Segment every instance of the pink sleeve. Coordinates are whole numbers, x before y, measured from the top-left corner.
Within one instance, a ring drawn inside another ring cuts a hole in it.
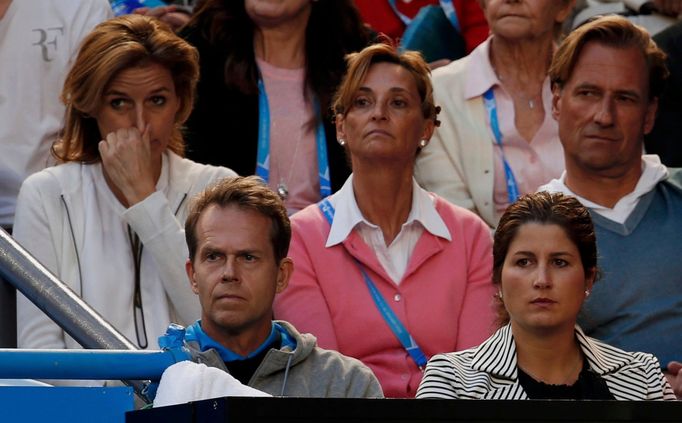
[[[292,239],[288,256],[294,261],[294,271],[287,288],[276,297],[274,305],[275,318],[290,322],[302,333],[311,333],[316,337],[320,348],[338,350],[338,345],[328,305],[318,279],[309,248],[313,248],[319,254],[324,254],[326,250],[323,243],[319,245],[306,245],[300,223],[292,221]],[[307,239],[318,241],[318,236],[312,236]],[[304,228],[306,223],[314,225],[314,222],[304,222]]]
[[[457,342],[457,351],[476,346],[489,337],[493,332],[493,323],[494,319],[493,302],[494,288],[492,284],[492,241],[490,231],[486,224],[477,217],[463,227],[469,228],[466,235],[471,240],[469,246],[467,287],[459,319],[460,325]]]

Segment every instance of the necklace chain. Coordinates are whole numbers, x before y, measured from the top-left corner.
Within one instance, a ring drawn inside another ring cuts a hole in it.
[[[298,125],[299,135],[294,147],[294,151],[289,166],[288,174],[286,180],[281,170],[281,160],[276,160],[279,180],[276,191],[282,200],[287,200],[289,193],[288,185],[291,184],[292,178],[300,143],[306,132],[306,128],[304,128],[304,122],[305,114],[300,116]]]

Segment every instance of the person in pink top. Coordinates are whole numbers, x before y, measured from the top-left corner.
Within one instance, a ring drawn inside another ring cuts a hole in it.
[[[493,311],[491,236],[486,224],[474,214],[420,188],[412,177],[415,158],[431,137],[437,122],[428,66],[416,52],[398,54],[394,47],[378,43],[348,57],[348,69],[334,101],[338,142],[345,147],[354,172],[338,192],[318,204],[309,206],[292,217],[292,240],[290,253],[295,269],[288,289],[275,299],[275,318],[285,319],[317,337],[319,345],[360,359],[374,371],[387,397],[413,397],[419,384],[425,359],[439,352],[469,348],[487,338],[492,331]]]

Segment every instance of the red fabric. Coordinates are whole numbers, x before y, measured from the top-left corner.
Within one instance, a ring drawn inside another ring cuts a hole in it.
[[[397,40],[403,33],[405,26],[389,5],[388,0],[354,0],[364,21],[377,31],[385,34]],[[488,37],[488,27],[482,10],[477,0],[453,0],[466,44],[467,54]],[[406,3],[402,0],[397,0],[396,3],[399,10],[408,17],[414,17],[422,7],[431,4],[438,4],[439,0],[416,0]]]

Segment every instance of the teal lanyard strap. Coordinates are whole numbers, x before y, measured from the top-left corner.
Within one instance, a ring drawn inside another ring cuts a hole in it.
[[[268,183],[269,180],[270,158],[270,113],[268,100],[263,80],[259,79],[258,83],[259,95],[259,113],[258,140],[256,174]],[[314,110],[316,118],[319,122],[316,128],[316,147],[318,163],[318,170],[320,195],[323,199],[331,194],[331,184],[325,132],[322,121],[319,101],[315,96],[314,103]]]
[[[520,196],[516,180],[511,167],[505,157],[503,143],[503,137],[499,127],[499,123],[495,98],[493,90],[493,86],[489,90],[484,93],[484,105],[488,113],[491,127],[496,143],[500,147],[501,156],[505,173],[505,177],[509,204],[514,203]]]

